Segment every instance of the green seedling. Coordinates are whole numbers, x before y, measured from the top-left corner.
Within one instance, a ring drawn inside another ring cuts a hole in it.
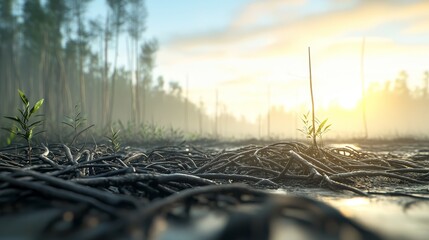
[[[112,148],[115,153],[116,153],[120,150],[121,146],[120,143],[119,134],[120,130],[114,130],[112,127],[111,130],[111,135],[107,137],[109,142],[110,142]]]
[[[313,125],[310,119],[310,114],[308,111],[305,115],[304,113],[301,119],[303,124],[303,125],[302,129],[296,129],[299,131],[308,139],[314,139],[318,138],[322,139],[323,135],[331,129],[329,128],[333,125],[328,123],[328,118],[324,119],[321,123],[316,117],[315,122],[315,128],[314,130]]]
[[[2,128],[10,133],[8,140],[8,143],[12,143],[11,142],[15,136],[17,136],[23,139],[27,142],[28,148],[28,156],[30,162],[31,160],[31,142],[32,138],[38,134],[42,133],[44,131],[35,132],[36,127],[42,124],[44,120],[33,121],[35,122],[30,121],[35,117],[39,117],[34,114],[41,108],[42,104],[43,106],[44,99],[38,100],[30,109],[30,103],[24,92],[18,89],[18,92],[21,100],[24,105],[22,109],[17,108],[20,114],[19,116],[6,116],[4,117],[14,122],[11,128]]]
[[[65,116],[65,120],[62,123],[71,128],[73,132],[73,137],[71,142],[70,145],[73,145],[77,140],[77,139],[80,135],[95,125],[93,124],[87,127],[83,128],[84,124],[85,126],[86,118],[82,117],[82,114],[79,105],[75,105],[73,116]]]

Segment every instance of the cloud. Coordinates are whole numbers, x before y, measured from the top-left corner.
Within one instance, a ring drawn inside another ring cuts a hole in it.
[[[426,18],[429,22],[429,16],[426,11],[429,7],[429,1],[423,1],[410,4],[391,4],[387,1],[365,1],[356,7],[331,11],[321,14],[297,16],[294,20],[279,20],[261,27],[257,26],[258,19],[268,16],[278,19],[283,15],[282,11],[275,9],[283,9],[279,6],[291,6],[291,1],[269,0],[265,1],[255,1],[249,4],[235,20],[232,24],[232,28],[226,29],[222,32],[218,32],[187,38],[183,38],[175,42],[172,42],[170,46],[174,48],[197,54],[213,54],[217,57],[222,57],[226,54],[250,53],[255,52],[259,54],[261,49],[273,54],[273,48],[280,54],[295,48],[307,45],[313,42],[321,42],[352,33],[364,35],[366,32],[388,24],[403,24],[412,26],[417,19]],[[293,3],[300,8],[308,8],[313,3],[299,0],[294,0]],[[380,30],[380,35],[389,34],[390,28]],[[255,23],[256,27],[248,28],[244,31],[240,31],[237,27],[253,26]],[[413,28],[423,28],[418,25]]]
[[[418,19],[411,24],[410,24],[408,28],[404,29],[404,34],[415,35],[425,34],[429,34],[429,16],[427,17],[423,17],[419,19]]]
[[[390,1],[364,1],[352,7],[338,9],[323,13],[306,15],[292,20],[281,20],[269,26],[251,28],[244,31],[240,31],[234,28],[229,28],[222,31],[179,39],[162,48],[160,54],[161,65],[166,66],[176,65],[177,72],[183,69],[190,71],[200,71],[201,77],[206,72],[208,81],[235,79],[250,75],[273,75],[271,79],[283,76],[279,73],[274,75],[269,72],[282,71],[292,71],[292,74],[306,75],[306,47],[311,45],[315,61],[327,58],[339,58],[345,55],[353,55],[358,59],[360,48],[360,42],[363,36],[367,37],[368,52],[374,56],[383,54],[396,55],[399,59],[403,55],[412,56],[422,55],[427,51],[428,45],[405,44],[399,39],[394,39],[410,26],[420,27],[417,23],[423,23],[425,19],[429,19],[427,12],[429,8],[429,1],[414,2],[410,4],[397,3],[392,5]],[[270,10],[283,4],[287,6],[292,5],[299,8],[306,8],[311,7],[312,2],[298,1],[292,1],[265,0],[251,2],[236,18],[236,22],[245,23],[243,19],[270,14]],[[258,8],[262,3],[266,3],[264,7]],[[274,11],[273,15],[280,14]]]
[[[359,81],[359,63],[362,37],[366,37],[366,71],[369,81],[376,79],[384,80],[391,79],[402,69],[415,70],[416,74],[427,67],[427,55],[429,51],[429,44],[425,43],[416,44],[412,39],[428,37],[429,15],[429,1],[341,1],[295,0],[291,1],[269,0],[256,0],[248,4],[235,18],[228,27],[220,31],[184,37],[171,42],[162,48],[159,55],[160,65],[173,76],[185,76],[185,72],[190,72],[201,88],[205,85],[212,87],[217,85],[221,87],[234,89],[238,92],[249,92],[254,96],[258,90],[263,92],[268,82],[275,88],[282,89],[283,96],[289,94],[291,103],[297,97],[293,94],[299,89],[299,84],[308,78],[307,46],[311,46],[314,63],[314,74],[321,81],[332,81],[325,84],[326,88],[345,87],[351,85],[343,79]],[[243,94],[231,94],[231,98],[237,100]],[[316,8],[314,4],[326,3]],[[237,103],[237,111],[242,110]],[[251,100],[243,96],[246,101]],[[255,85],[259,88],[250,87]]]
[[[256,24],[264,23],[264,19],[268,19],[274,21],[284,19],[284,16],[293,17],[293,10],[305,4],[307,0],[255,0],[244,8],[231,24],[231,29],[237,29],[250,26]]]

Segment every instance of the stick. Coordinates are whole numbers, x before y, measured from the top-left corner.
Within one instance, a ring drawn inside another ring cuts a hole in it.
[[[313,145],[316,149],[318,148],[316,138],[316,134],[315,116],[314,99],[312,81],[311,63],[311,58],[310,47],[308,47],[308,51],[309,67],[310,85],[311,100],[312,108],[312,129]]]

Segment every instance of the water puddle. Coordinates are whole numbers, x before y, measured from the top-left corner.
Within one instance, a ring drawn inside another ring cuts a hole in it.
[[[427,239],[429,235],[429,203],[426,201],[418,201],[405,197],[376,197],[372,198],[360,197],[345,198],[337,197],[322,197],[321,200],[333,206],[342,212],[346,216],[357,221],[371,229],[380,233],[389,239]]]

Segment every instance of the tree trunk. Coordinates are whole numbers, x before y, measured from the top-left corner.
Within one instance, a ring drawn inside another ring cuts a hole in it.
[[[136,39],[135,42],[135,51],[134,49],[135,55],[135,75],[136,79],[135,90],[135,101],[136,107],[135,105],[137,120],[137,125],[140,125],[143,116],[141,115],[140,96],[140,83],[139,85],[140,78],[139,63],[138,44],[138,39]]]
[[[109,18],[107,15],[106,20],[105,30],[104,39],[104,61],[103,82],[103,90],[102,111],[102,125],[105,126],[107,125],[108,110],[107,110],[109,106],[109,93],[108,72],[108,55],[109,35],[108,31],[109,31],[108,27],[109,23]]]
[[[112,77],[112,85],[110,90],[111,90],[109,106],[108,125],[110,126],[112,122],[113,112],[114,107],[115,87],[116,80],[117,74],[117,64],[118,54],[119,26],[116,27],[115,38],[115,52],[114,67]]]

